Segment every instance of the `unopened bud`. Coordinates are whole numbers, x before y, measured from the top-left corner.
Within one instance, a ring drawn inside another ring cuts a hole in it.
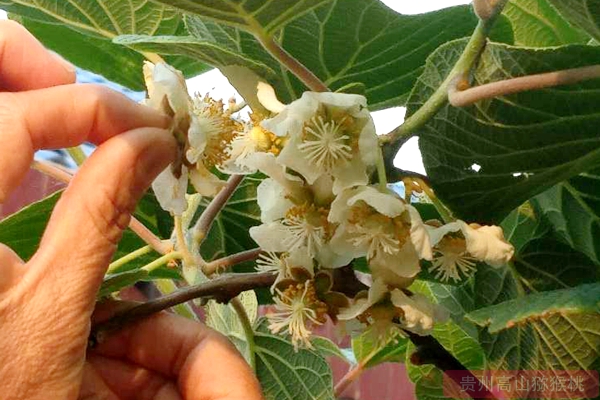
[[[494,6],[496,2],[495,0],[474,0],[473,3],[474,10],[476,14],[481,20],[485,20],[489,19],[492,15],[494,10]]]

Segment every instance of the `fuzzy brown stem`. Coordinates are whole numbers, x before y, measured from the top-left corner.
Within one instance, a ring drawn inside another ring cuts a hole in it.
[[[577,83],[581,81],[600,78],[600,65],[594,65],[585,67],[569,69],[565,70],[519,77],[486,84],[463,90],[457,88],[458,79],[454,84],[450,86],[448,94],[449,102],[456,107],[463,107],[471,105],[482,100],[521,92],[531,90],[537,90],[552,87]]]
[[[245,175],[231,175],[226,184],[217,195],[213,198],[196,223],[193,229],[193,236],[198,245],[201,245],[205,239],[216,217],[226,204],[229,199],[233,194],[243,180]]]
[[[244,262],[248,261],[252,261],[257,259],[261,252],[261,248],[256,248],[249,250],[245,251],[221,258],[208,263],[203,266],[203,271],[205,275],[209,276],[219,271]]]
[[[263,287],[269,287],[275,282],[276,276],[272,272],[262,273],[228,274],[200,284],[183,288],[154,300],[142,303],[135,303],[119,311],[107,320],[93,325],[90,334],[90,341],[92,345],[102,342],[109,335],[128,325],[162,311],[197,298],[211,298],[224,303],[245,291]]]

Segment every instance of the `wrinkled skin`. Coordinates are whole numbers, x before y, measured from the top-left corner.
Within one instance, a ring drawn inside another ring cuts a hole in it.
[[[136,203],[155,177],[172,159],[176,151],[174,140],[164,129],[170,122],[165,117],[108,89],[91,85],[76,85],[74,69],[43,48],[24,28],[14,22],[0,21],[0,202],[4,201],[26,173],[37,149],[69,147],[88,141],[99,145],[97,151],[87,160],[62,196],[53,213],[37,253],[26,263],[4,245],[0,245],[0,392],[3,399],[201,399],[206,400],[261,399],[259,385],[246,363],[226,339],[203,325],[169,314],[158,315],[122,331],[91,353],[86,350],[90,321],[95,305],[95,296],[109,262]]]

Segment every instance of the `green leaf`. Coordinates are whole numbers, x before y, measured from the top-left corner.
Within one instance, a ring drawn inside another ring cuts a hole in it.
[[[207,260],[212,260],[257,247],[256,243],[249,237],[249,228],[260,223],[260,210],[256,201],[256,189],[261,180],[252,176],[248,176],[243,181],[215,220],[211,229],[202,247],[202,256]],[[198,210],[198,213],[202,212],[208,204],[209,199],[204,199]],[[247,266],[252,263],[246,263]]]
[[[97,295],[98,298],[102,298],[142,281],[151,281],[159,279],[171,279],[180,280],[182,278],[178,271],[165,267],[160,267],[149,273],[145,270],[141,269],[135,269],[106,276]]]
[[[0,8],[22,17],[21,21],[44,45],[60,54],[75,65],[102,75],[109,79],[135,90],[144,90],[144,84],[141,70],[144,57],[136,52],[111,43],[112,38],[124,34],[168,35],[183,34],[185,30],[180,13],[173,9],[145,0],[129,0],[125,1],[109,0],[74,0],[66,2],[59,0],[0,0]],[[210,68],[205,65],[186,57],[171,57],[166,60],[183,71],[188,76],[194,76]]]
[[[11,248],[16,253],[24,260],[28,260],[36,252],[43,233],[48,222],[52,211],[63,191],[58,191],[39,201],[35,202],[6,218],[0,221],[0,242]]]
[[[300,17],[315,8],[331,0],[255,0],[251,1],[225,0],[155,0],[156,2],[177,8],[187,13],[195,14],[202,17],[211,19],[216,22],[234,26],[247,31],[263,34],[269,34],[274,32],[291,21]]]
[[[467,319],[481,326],[488,326],[489,333],[495,333],[513,327],[517,324],[538,320],[546,319],[554,314],[567,315],[574,313],[600,313],[600,283],[577,286],[573,288],[537,293],[514,299],[475,311],[466,315]]]
[[[589,36],[570,25],[550,4],[547,0],[511,0],[506,6],[503,13],[508,17],[512,24],[515,36],[515,44],[521,46],[544,47],[554,46],[577,43],[584,44],[589,41]]]
[[[340,348],[340,347],[331,340],[325,337],[319,336],[313,336],[311,339],[311,343],[314,347],[314,350],[318,352],[321,356],[326,357],[336,357],[341,359],[347,362],[351,362],[348,358]]]
[[[262,387],[264,395],[267,400],[334,400],[332,371],[324,358],[314,350],[300,349],[296,352],[292,344],[284,338],[266,333],[256,332],[255,336],[256,352],[256,373]]]
[[[221,304],[211,299],[205,307],[206,315],[205,324],[228,337],[248,362],[250,359],[249,349],[243,326],[233,306],[229,304]],[[257,319],[258,302],[254,291],[241,292],[238,297],[245,309],[251,324]]]
[[[553,228],[563,240],[575,249],[590,257],[596,264],[600,264],[600,198],[598,194],[600,190],[600,170],[596,169],[579,175],[556,185],[550,189],[535,197],[533,201],[540,210],[550,222]]]
[[[406,350],[408,339],[398,336],[390,338],[390,340],[383,344],[379,343],[378,338],[368,331],[352,338],[352,349],[358,363],[364,363],[364,368],[371,368],[382,363],[389,362],[403,362],[406,357]]]
[[[596,104],[600,101],[600,79],[579,84],[523,93],[480,102],[470,107],[458,108],[446,105],[418,131],[420,147],[427,172],[438,195],[458,216],[477,222],[499,222],[512,210],[533,196],[561,181],[600,165],[600,139],[597,134],[600,117]],[[544,49],[518,48],[500,44],[489,43],[475,70],[476,85],[513,77],[596,64],[600,63],[600,48],[576,45]],[[426,69],[412,93],[408,113],[413,114],[443,81],[465,46],[466,41],[456,41],[440,47],[428,60]]]
[[[501,225],[504,231],[505,237],[514,247],[517,254],[519,254],[524,246],[533,240],[543,237],[549,231],[550,227],[546,220],[537,215],[531,203],[527,202],[514,210],[505,218]]]
[[[412,16],[401,15],[388,8],[378,0],[333,0],[293,21],[283,28],[278,36],[283,47],[318,76],[333,90],[351,87],[362,87],[372,110],[403,104],[421,71],[429,54],[446,41],[470,35],[477,23],[477,19],[468,6],[454,7],[430,13]],[[192,55],[214,66],[238,65],[247,67],[274,86],[281,100],[287,103],[299,97],[306,89],[295,77],[281,66],[266,52],[252,35],[231,26],[225,26],[199,17],[187,17],[186,21],[188,32],[197,39],[168,37],[156,38],[147,36],[118,38],[117,42],[131,46],[141,51],[151,51],[169,54]],[[512,32],[506,19],[501,19],[493,35],[498,40],[512,42]]]
[[[549,0],[552,5],[569,21],[573,24],[580,27],[597,40],[600,40],[600,0]]]

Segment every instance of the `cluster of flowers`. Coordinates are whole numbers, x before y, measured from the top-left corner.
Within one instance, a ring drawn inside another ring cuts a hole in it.
[[[370,185],[370,177],[380,156],[378,140],[364,96],[350,94],[305,92],[301,98],[285,106],[269,95],[269,90],[262,90],[259,97],[275,117],[260,121],[257,117],[245,123],[234,120],[221,104],[206,97],[189,99],[182,76],[164,64],[154,66],[147,64],[150,100],[152,106],[167,108],[173,114],[186,149],[183,162],[164,171],[154,184],[154,189],[163,207],[175,214],[183,213],[188,177],[200,195],[215,195],[224,183],[209,171],[213,166],[227,173],[252,173],[259,171],[268,176],[259,184],[257,196],[263,224],[250,229],[250,234],[264,252],[256,269],[278,273],[273,289],[277,311],[269,316],[271,331],[289,333],[295,346],[310,346],[311,327],[325,322],[327,316],[336,321],[360,321],[381,338],[406,330],[423,335],[431,331],[434,321],[442,317],[443,312],[425,297],[407,290],[421,270],[421,260],[430,260],[432,272],[443,280],[458,280],[471,274],[479,261],[498,266],[510,260],[514,251],[499,227],[470,225],[460,220],[444,225],[436,221],[423,222],[417,209],[390,190]],[[340,290],[335,278],[335,270],[348,265],[357,259],[366,259],[371,275],[370,288],[350,298]]]

